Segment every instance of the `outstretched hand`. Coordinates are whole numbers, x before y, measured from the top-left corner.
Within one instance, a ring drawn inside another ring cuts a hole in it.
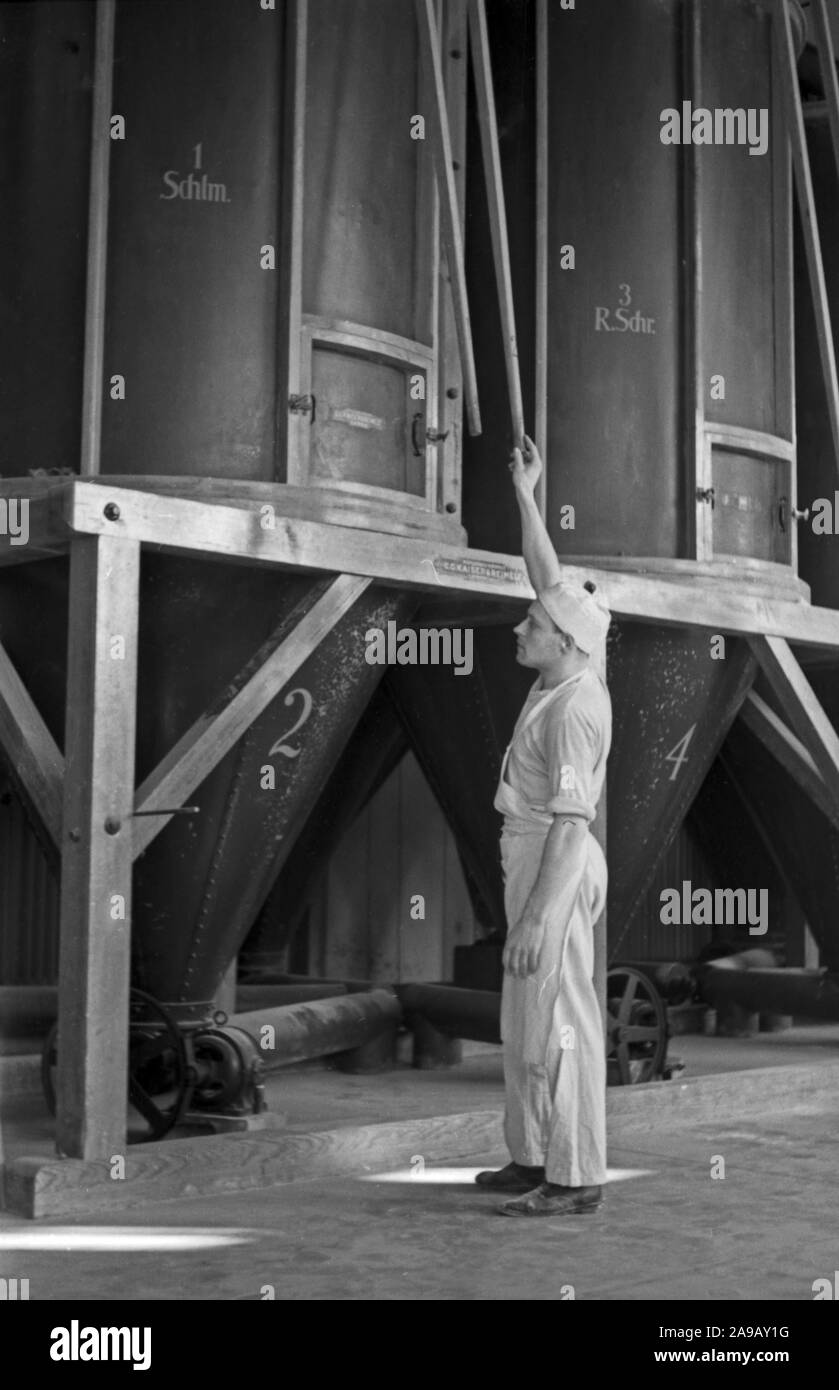
[[[523,439],[523,448],[514,447],[509,465],[515,488],[520,494],[533,496],[537,484],[542,472],[543,466],[541,457],[536,446],[529,436],[525,435]]]

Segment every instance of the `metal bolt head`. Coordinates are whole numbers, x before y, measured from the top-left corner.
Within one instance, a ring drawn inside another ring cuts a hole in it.
[[[457,508],[455,502],[447,502],[445,509],[448,513],[452,513],[456,512]]]
[[[121,822],[117,817],[109,816],[105,819],[104,828],[107,834],[112,835],[116,835],[121,828]]]
[[[110,502],[105,505],[103,511],[105,518],[111,521],[115,521],[119,519],[121,514],[119,506],[115,502]]]
[[[78,829],[71,829],[69,832],[69,839],[74,843],[79,843],[81,840],[81,831]]]
[[[456,387],[449,387],[446,391],[446,395],[448,398],[453,400],[458,398],[459,394],[459,389]]]

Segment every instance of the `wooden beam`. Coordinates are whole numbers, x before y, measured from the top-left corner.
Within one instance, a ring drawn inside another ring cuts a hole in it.
[[[534,353],[535,385],[534,438],[543,459],[547,449],[548,282],[549,161],[548,156],[548,115],[549,93],[548,70],[548,0],[536,0],[536,142],[535,293],[534,319],[535,325],[535,349]],[[537,486],[536,497],[542,519],[546,516],[547,471],[544,467]]]
[[[60,917],[59,1013],[56,1144],[59,1153],[73,1158],[102,1159],[125,1152],[133,807],[140,546],[136,542],[108,536],[75,538],[71,554],[70,603]]]
[[[466,287],[463,247],[457,193],[453,172],[444,83],[440,58],[438,33],[433,0],[415,0],[418,26],[420,52],[429,88],[433,97],[433,112],[427,123],[431,134],[441,205],[441,231],[447,259],[464,381],[464,399],[470,435],[480,434],[481,426],[471,326]]]
[[[469,30],[472,53],[478,118],[487,188],[489,219],[502,332],[507,384],[510,407],[513,445],[520,446],[525,429],[516,332],[506,210],[500,157],[490,49],[485,4],[485,0],[469,0]]]
[[[839,738],[787,642],[781,638],[769,636],[753,637],[749,641],[762,669],[785,711],[793,729],[809,752],[822,778],[831,801],[835,806],[839,806]]]
[[[837,176],[839,176],[839,76],[836,69],[836,60],[831,30],[828,18],[826,0],[813,0],[812,10],[821,70],[825,88],[827,114],[829,119]]]
[[[787,0],[775,0],[778,35],[781,51],[780,65],[802,228],[803,232],[834,452],[834,466],[839,476],[839,385],[829,303],[826,285],[803,113],[798,84],[796,52]]]
[[[233,683],[236,693],[220,710],[213,705],[203,714],[137,790],[135,810],[144,817],[134,827],[134,856],[141,854],[172,817],[168,815],[149,815],[159,808],[181,806],[237,742],[366,589],[371,580],[343,574],[338,576],[289,634],[287,619]]]
[[[101,429],[104,380],[105,305],[107,272],[109,189],[115,11],[115,0],[100,0],[95,9],[95,49],[91,132],[84,360],[82,402],[81,475],[99,474],[100,469]]]
[[[839,828],[839,804],[833,801],[813,758],[805,746],[762,698],[753,691],[747,695],[739,717],[828,819]]]
[[[0,642],[0,742],[21,790],[48,837],[57,849],[60,845],[61,836],[64,759],[54,740],[12,663],[7,651]]]
[[[72,529],[93,534],[119,534],[183,554],[195,553],[253,564],[277,564],[299,571],[319,571],[366,576],[386,585],[436,592],[469,593],[513,604],[534,599],[522,557],[489,551],[469,550],[442,543],[280,517],[274,531],[260,527],[258,503],[248,508],[121,488],[110,490],[98,482],[77,481],[66,489],[66,518]],[[839,648],[839,612],[796,601],[767,597],[757,583],[753,594],[744,581],[699,583],[688,561],[683,563],[682,578],[662,578],[660,574],[596,568],[581,564],[562,564],[563,577],[580,582],[590,579],[603,588],[615,616],[663,625],[694,626],[723,633],[760,634],[787,637],[804,646]],[[119,507],[119,518],[109,521],[104,508],[112,502]]]

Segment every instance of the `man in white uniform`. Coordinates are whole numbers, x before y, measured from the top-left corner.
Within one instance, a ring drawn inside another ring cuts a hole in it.
[[[602,788],[611,738],[611,708],[608,690],[589,660],[606,636],[610,613],[592,586],[561,581],[560,565],[533,496],[543,465],[533,442],[525,437],[524,452],[515,449],[511,468],[522,518],[523,553],[537,598],[517,632],[517,661],[540,672],[518,721],[503,763],[495,805],[505,816],[501,842],[508,933],[505,948],[501,1016],[506,1094],[505,1137],[512,1161],[499,1171],[480,1172],[476,1180],[483,1188],[522,1195],[498,1208],[506,1216],[546,1216],[591,1212],[601,1205],[605,1174],[605,1046],[601,1015],[593,982],[594,954],[593,927],[605,903],[607,876],[605,857],[589,828]]]

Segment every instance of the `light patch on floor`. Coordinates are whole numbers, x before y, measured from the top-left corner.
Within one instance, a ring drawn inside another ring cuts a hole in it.
[[[215,1231],[169,1228],[61,1227],[26,1231],[0,1232],[0,1250],[111,1251],[175,1251],[204,1249],[244,1244],[253,1240],[254,1236],[234,1230]]]
[[[473,1184],[480,1168],[425,1167],[420,1160],[415,1160],[413,1167],[383,1173],[359,1175],[359,1181],[398,1183],[419,1182],[435,1184]],[[607,1169],[607,1183],[619,1182],[654,1175],[655,1170],[615,1169]]]

